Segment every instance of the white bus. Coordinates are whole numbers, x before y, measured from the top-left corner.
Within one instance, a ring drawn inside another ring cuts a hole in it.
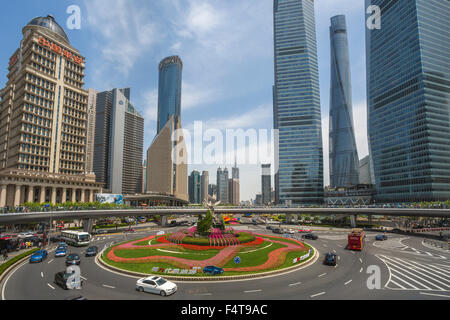
[[[91,237],[89,233],[85,232],[75,231],[62,231],[61,236],[61,241],[65,242],[69,245],[75,246],[76,247],[89,246]]]

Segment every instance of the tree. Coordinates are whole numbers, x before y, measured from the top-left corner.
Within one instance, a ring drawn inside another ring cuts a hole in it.
[[[200,216],[197,225],[197,232],[201,235],[205,235],[209,234],[212,226],[213,221],[213,217],[210,210],[208,210],[206,216],[204,217]]]

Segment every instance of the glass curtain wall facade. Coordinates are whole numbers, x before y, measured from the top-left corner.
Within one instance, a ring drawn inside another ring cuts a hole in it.
[[[342,14],[331,18],[330,35],[331,59],[331,79],[330,102],[329,154],[330,156],[330,186],[333,188],[350,186],[359,184],[359,161],[354,130],[354,126],[352,106],[352,93],[349,52],[346,19]]]
[[[377,192],[377,202],[406,202],[444,200],[450,199],[450,128],[449,105],[450,77],[450,30],[447,25],[450,14],[450,1],[443,0],[366,0],[366,6],[375,5],[380,6],[382,22],[381,29],[367,30],[366,38],[367,56],[368,126],[369,143]]]
[[[189,177],[189,184],[188,188],[189,198],[190,203],[194,204],[198,204],[202,203],[201,200],[201,177],[200,172],[194,170]]]
[[[274,97],[274,127],[279,130],[279,142],[275,148],[276,152],[275,167],[279,169],[275,177],[276,203],[297,205],[302,204],[323,204],[323,154],[319,83],[314,8],[314,2],[310,0],[274,0],[274,54],[275,74]]]
[[[176,120],[181,115],[181,102],[182,80],[182,73],[183,65],[181,60],[177,55],[163,59],[159,66],[159,83],[158,104],[157,133],[159,133],[165,126],[172,115],[174,115]]]

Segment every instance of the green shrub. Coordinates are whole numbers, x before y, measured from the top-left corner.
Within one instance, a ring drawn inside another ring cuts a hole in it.
[[[40,250],[37,248],[33,248],[35,249],[30,250],[19,255],[0,265],[0,275],[3,274],[4,271],[17,262],[25,257],[26,257],[34,253],[34,252]]]

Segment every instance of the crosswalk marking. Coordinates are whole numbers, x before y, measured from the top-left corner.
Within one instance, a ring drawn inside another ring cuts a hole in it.
[[[385,241],[374,242],[373,245],[378,248],[383,249],[396,251],[400,251],[402,252],[419,256],[430,257],[446,260],[448,259],[444,256],[430,253],[430,252],[419,250],[415,248],[409,247],[401,242],[410,238],[406,237],[404,238],[397,238],[389,239]]]
[[[388,269],[390,274],[389,280],[385,286],[387,289],[398,290],[410,290],[431,291],[450,292],[450,270],[443,265],[430,263],[426,264],[421,263],[411,260],[383,255],[375,255],[384,262]]]

